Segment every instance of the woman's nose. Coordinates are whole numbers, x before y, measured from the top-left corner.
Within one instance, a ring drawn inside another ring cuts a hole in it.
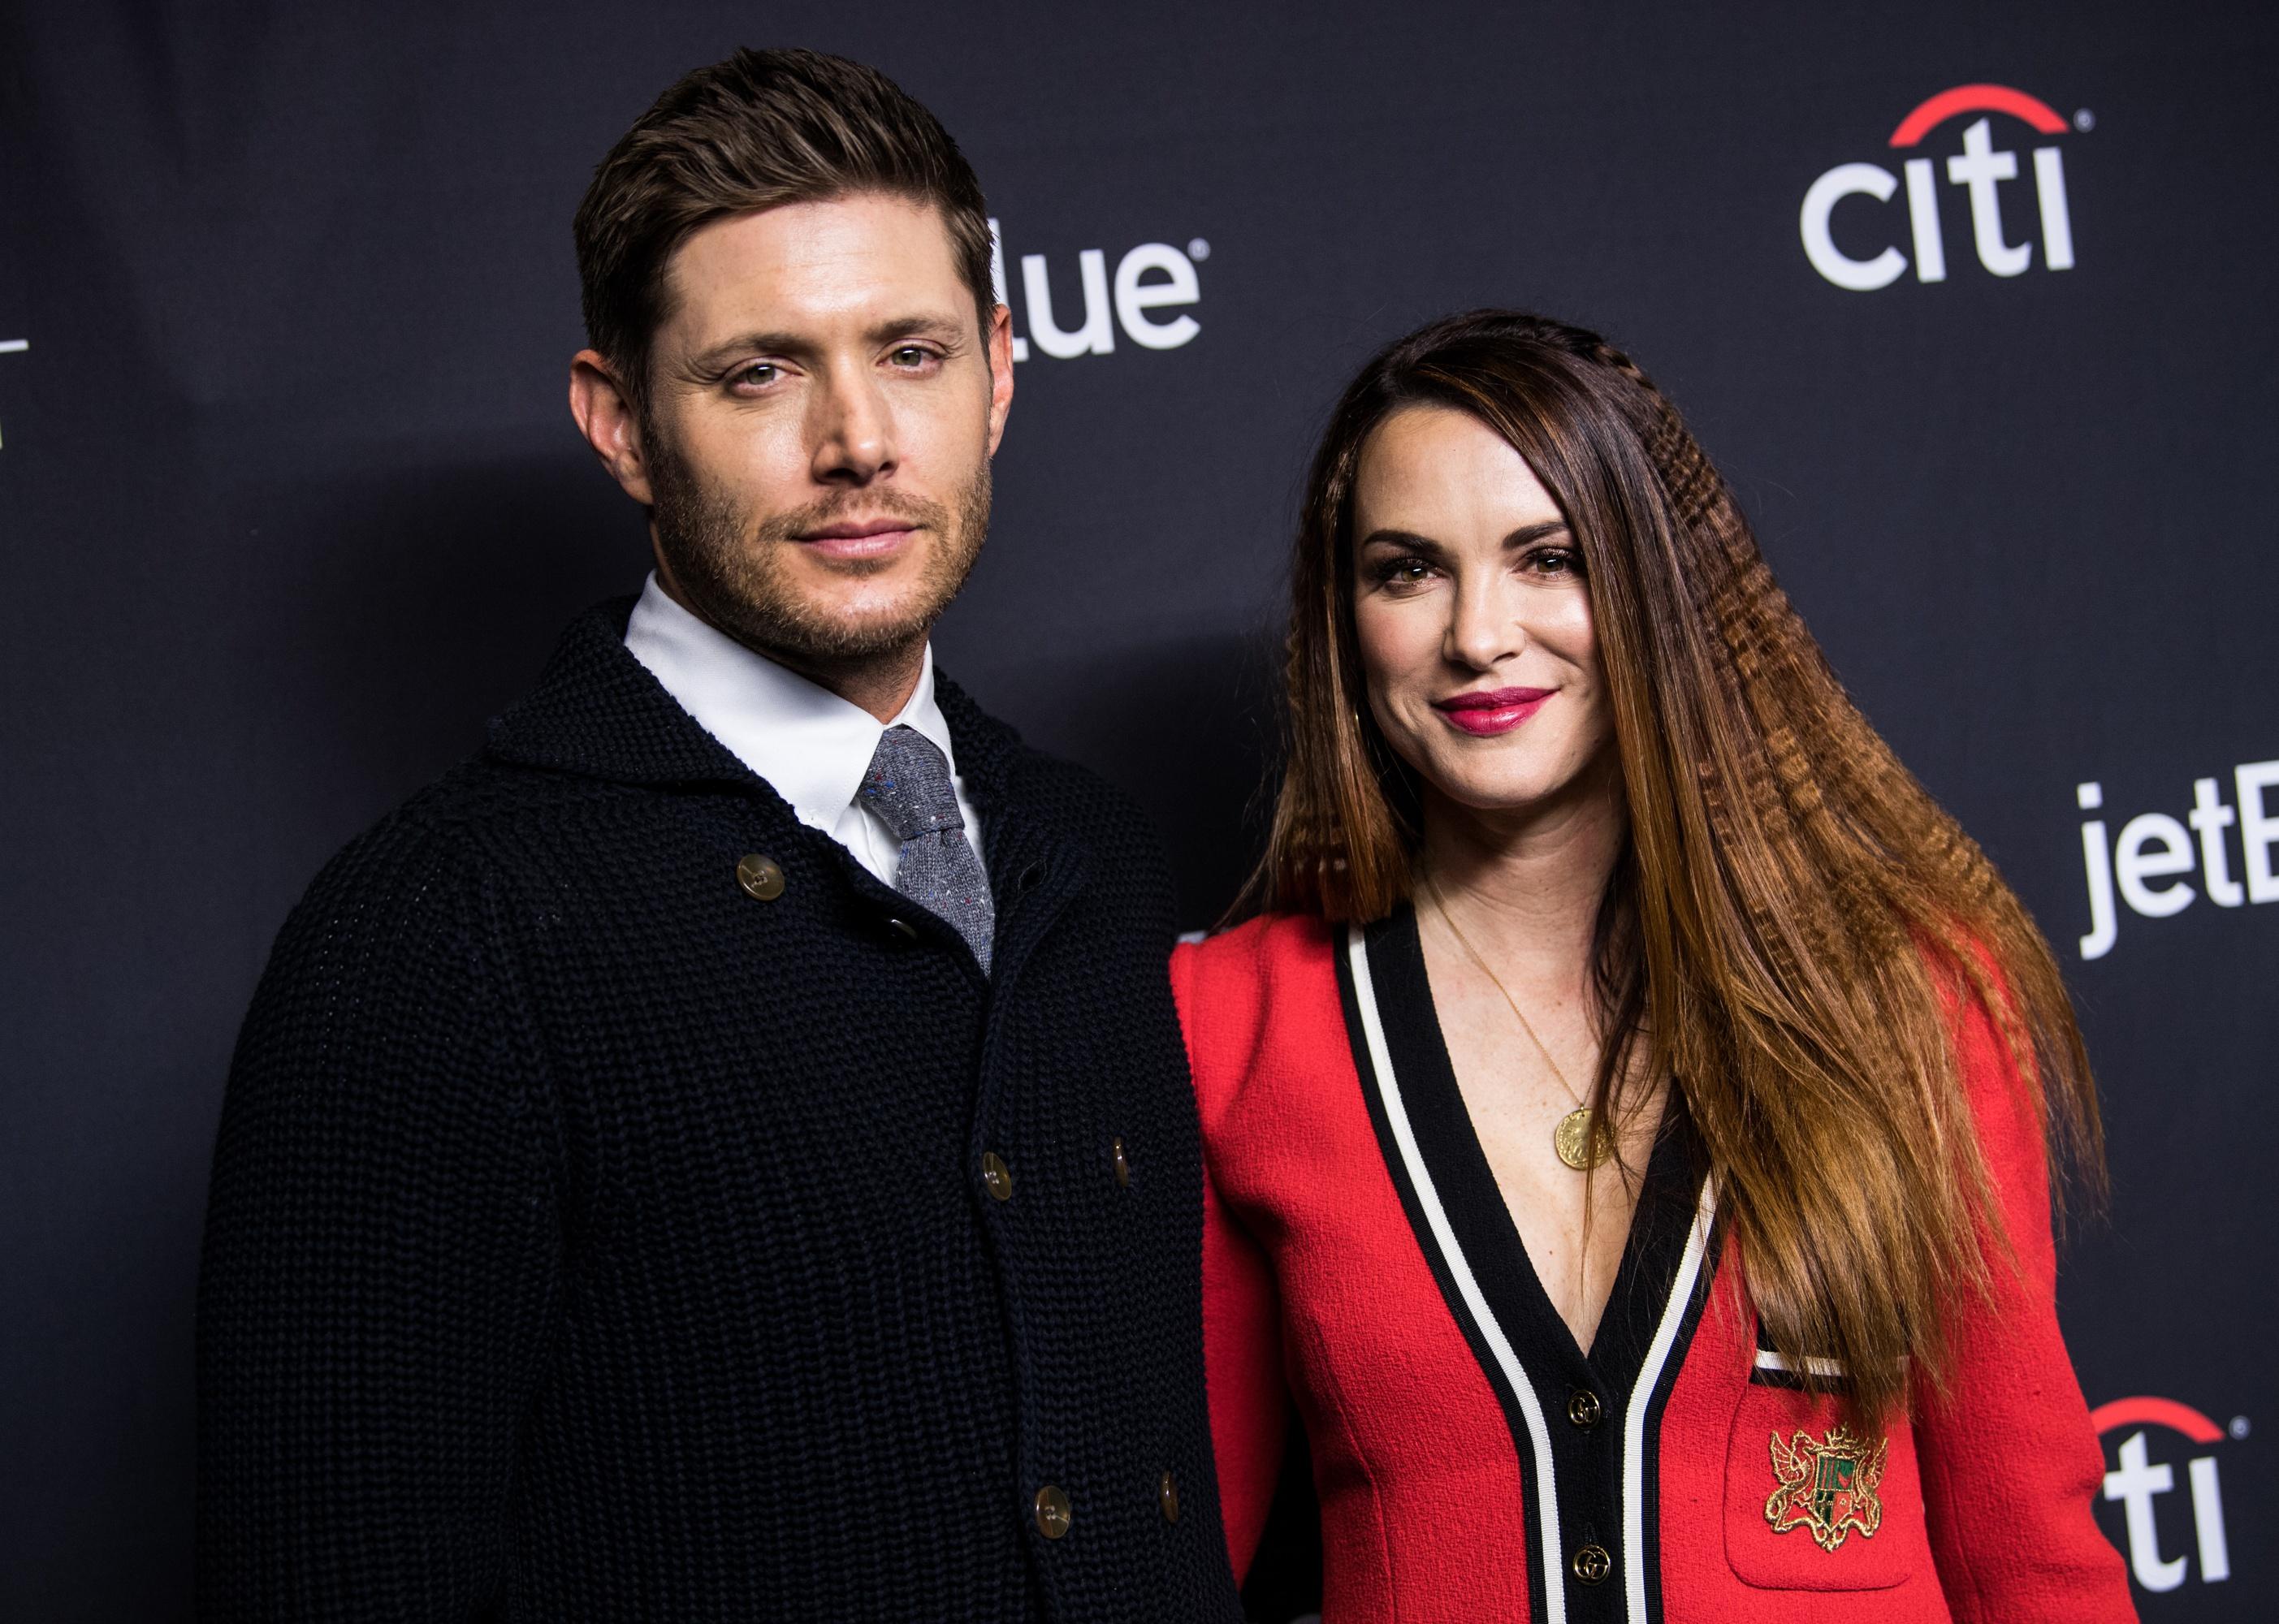
[[[1500,581],[1460,582],[1451,600],[1451,615],[1444,642],[1445,653],[1451,662],[1474,670],[1485,670],[1523,650],[1527,640],[1524,627]]]

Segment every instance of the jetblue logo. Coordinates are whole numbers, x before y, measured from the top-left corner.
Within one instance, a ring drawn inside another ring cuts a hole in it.
[[[2033,264],[2037,247],[2048,271],[2070,270],[2076,261],[2062,150],[2052,142],[2031,148],[2031,203],[2022,194],[2020,153],[1996,146],[1993,114],[2022,123],[2043,138],[2092,125],[2089,113],[2077,113],[2072,124],[2037,97],[2004,86],[1976,84],[1954,88],[1927,99],[1904,118],[1889,140],[1892,149],[1916,149],[1932,131],[1956,119],[1981,114],[1961,131],[1961,150],[1944,160],[1945,182],[1968,197],[1971,244],[1983,270],[2002,279],[2020,276]],[[1821,175],[1806,192],[1799,229],[1807,260],[1824,280],[1849,291],[1868,292],[1888,287],[1912,269],[1918,282],[1935,283],[1948,280],[1949,259],[1938,160],[1924,155],[1904,159],[1905,238],[1894,209],[1873,207],[1890,203],[1903,183],[1883,165],[1862,162],[1841,164]],[[1886,245],[1864,258],[1838,244],[1839,214],[1845,239],[1856,248],[1882,240]]]
[[[1105,250],[1088,248],[1078,253],[1073,286],[1064,265],[1055,269],[1041,253],[1019,257],[1021,300],[1017,305],[1009,290],[1004,248],[998,221],[992,219],[993,271],[996,299],[1014,310],[1013,360],[1028,361],[1032,349],[1056,360],[1113,353],[1119,330],[1127,342],[1149,351],[1176,349],[1191,342],[1202,328],[1190,310],[1202,297],[1197,264],[1209,256],[1209,243],[1192,239],[1184,249],[1162,242],[1144,242],[1120,255],[1111,277]]]
[[[2097,960],[2113,950],[2122,923],[2122,904],[2139,918],[2168,918],[2191,907],[2200,895],[2220,908],[2279,901],[2279,760],[2238,763],[2224,781],[2212,776],[2194,780],[2191,808],[2182,820],[2165,811],[2145,811],[2125,819],[2114,833],[2105,816],[2084,820],[2080,829],[2091,929],[2078,941],[2082,959]],[[2077,806],[2085,812],[2105,811],[2104,785],[2091,780],[2076,785]]]

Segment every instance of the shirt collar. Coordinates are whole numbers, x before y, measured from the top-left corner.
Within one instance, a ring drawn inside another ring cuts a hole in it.
[[[920,675],[909,700],[890,724],[749,648],[708,624],[666,594],[652,571],[625,626],[625,647],[700,725],[787,801],[803,823],[827,831],[854,802],[886,725],[909,725],[942,751],[954,776],[957,770],[949,729],[937,699],[931,644],[925,650]]]

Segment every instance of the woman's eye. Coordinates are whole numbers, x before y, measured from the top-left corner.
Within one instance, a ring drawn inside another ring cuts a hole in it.
[[[1582,571],[1581,559],[1576,550],[1566,548],[1551,548],[1539,550],[1530,556],[1528,563],[1530,567],[1542,573],[1557,576],[1579,575]]]
[[[1398,589],[1419,585],[1428,578],[1431,572],[1431,565],[1423,558],[1411,555],[1388,559],[1377,565],[1374,572],[1378,584]]]

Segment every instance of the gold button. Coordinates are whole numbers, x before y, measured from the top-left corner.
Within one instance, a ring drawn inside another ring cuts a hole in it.
[[[786,883],[783,870],[771,857],[756,854],[744,855],[737,864],[736,874],[739,884],[748,894],[756,900],[766,901],[774,900],[782,894]]]
[[[1576,1551],[1571,1561],[1571,1567],[1576,1578],[1585,1585],[1595,1585],[1602,1582],[1611,1573],[1613,1565],[1610,1553],[1597,1544],[1586,1544]]]
[[[1047,1485],[1038,1490],[1034,1498],[1034,1517],[1040,1533],[1048,1539],[1060,1539],[1069,1531],[1072,1519],[1072,1511],[1066,1495],[1056,1487]]]
[[[994,1152],[985,1153],[981,1160],[982,1179],[988,1192],[999,1201],[1009,1200],[1013,1191],[1012,1176],[1008,1164]]]
[[[1116,1178],[1120,1187],[1128,1187],[1132,1176],[1123,1142],[1120,1138],[1113,1140],[1113,1168]]]
[[[1159,1506],[1166,1521],[1175,1523],[1178,1521],[1180,1509],[1178,1490],[1173,1475],[1168,1470],[1162,1475],[1158,1488]]]
[[[1567,1404],[1567,1417],[1575,1427],[1586,1429],[1595,1427],[1603,1417],[1602,1403],[1595,1393],[1588,1390],[1577,1390],[1571,1393]]]

